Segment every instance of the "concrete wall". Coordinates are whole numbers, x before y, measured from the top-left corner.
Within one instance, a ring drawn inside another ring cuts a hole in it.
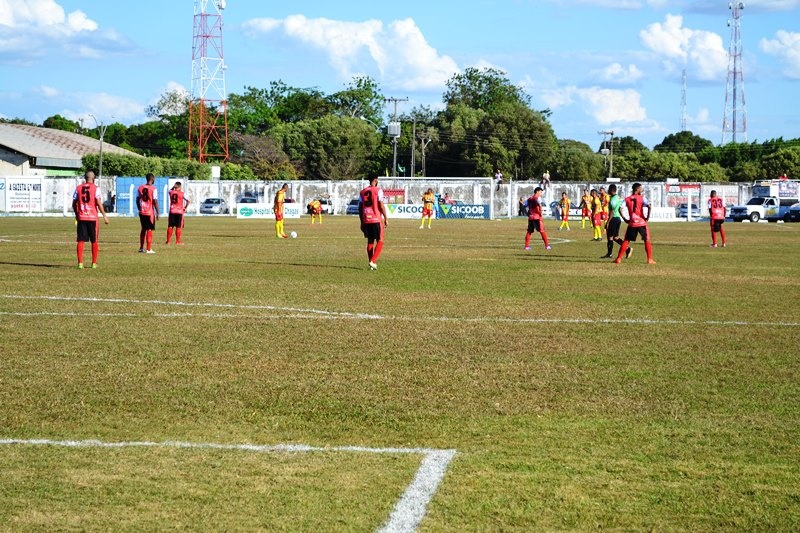
[[[422,194],[429,188],[443,196],[447,193],[452,198],[468,204],[490,204],[495,218],[516,216],[520,197],[528,198],[539,183],[534,181],[503,183],[498,189],[489,178],[381,178],[379,184],[383,189],[400,191],[405,200],[395,199],[395,203],[421,203]],[[750,196],[751,184],[730,184],[668,185],[664,183],[644,183],[644,196],[656,207],[671,207],[688,202],[688,194],[692,194],[692,202],[704,210],[711,190],[716,189],[727,205],[745,203]],[[190,202],[189,215],[198,213],[200,203],[207,197],[222,197],[233,208],[242,195],[254,196],[264,203],[271,204],[275,194],[282,184],[278,182],[191,181],[181,179]],[[304,205],[315,197],[331,198],[336,213],[343,213],[347,205],[367,183],[363,181],[303,181],[289,182],[288,197]],[[73,191],[82,178],[25,177],[41,182],[42,212],[70,214]],[[545,192],[546,205],[560,198],[562,192],[566,192],[576,207],[584,190],[609,185],[604,183],[554,182]],[[117,193],[115,178],[104,178],[98,183],[105,202]],[[621,195],[630,194],[631,183],[619,183],[618,187]],[[0,184],[9,179],[20,179],[19,175],[7,174],[5,178],[0,175]],[[0,189],[0,213],[6,209]],[[159,191],[159,197],[164,197],[165,191]],[[118,213],[125,216],[132,213]],[[176,180],[171,177],[170,184]],[[161,202],[165,209],[167,203]]]

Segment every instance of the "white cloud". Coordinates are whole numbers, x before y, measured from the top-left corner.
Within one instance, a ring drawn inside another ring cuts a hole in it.
[[[768,54],[776,56],[784,63],[784,74],[788,77],[794,79],[800,79],[800,33],[778,30],[775,35],[775,39],[762,39],[760,42],[760,47],[762,51]]]
[[[595,76],[601,81],[615,84],[626,85],[634,84],[639,80],[644,77],[644,74],[636,65],[630,64],[625,68],[619,63],[614,62],[601,70],[594,72]]]
[[[51,54],[89,58],[96,58],[128,48],[127,40],[113,31],[100,31],[97,23],[86,15],[83,11],[77,10],[68,13],[54,0],[0,0],[0,62],[23,64],[29,64],[35,59]]]
[[[701,30],[694,30],[683,26],[683,16],[667,14],[664,23],[653,23],[640,32],[640,38],[643,44],[663,60],[664,65],[668,72],[675,72],[687,67],[699,80],[716,80],[725,78],[728,67],[728,55],[721,36],[715,33]]]
[[[85,124],[94,125],[94,120],[88,115],[94,115],[98,121],[108,124],[115,122],[128,123],[139,122],[145,118],[145,106],[141,103],[132,99],[102,92],[98,93],[67,93],[51,87],[42,86],[36,91],[49,100],[54,100],[64,107],[57,113],[71,120],[79,121],[83,120]]]
[[[574,103],[574,96],[578,89],[574,86],[568,86],[554,89],[543,89],[539,95],[542,100],[549,109],[553,110],[570,105]]]
[[[584,102],[586,112],[593,116],[600,125],[608,125],[622,122],[627,123],[641,122],[647,120],[647,111],[642,107],[640,93],[632,89],[619,90],[593,87],[577,90],[576,94]]]
[[[38,88],[38,92],[46,98],[54,98],[59,96],[60,92],[58,89],[48,86],[43,85]]]
[[[366,71],[377,70],[383,83],[408,90],[416,90],[440,88],[459,68],[455,61],[448,56],[439,54],[427,41],[413,19],[409,18],[394,21],[385,26],[381,21],[350,22],[321,18],[309,19],[301,15],[292,15],[283,20],[267,19],[255,19],[245,22],[243,26],[249,35],[256,36],[282,30],[289,37],[326,54],[331,65],[342,79],[349,79]]]
[[[604,126],[622,123],[630,124],[648,122],[646,109],[641,105],[641,96],[638,91],[631,89],[610,89],[598,87],[581,88],[574,86],[565,86],[555,89],[544,89],[537,95],[549,109],[553,110],[578,103],[582,104],[584,112],[593,117],[598,124]]]
[[[77,10],[67,15],[62,7],[53,0],[28,0],[21,2],[17,0],[0,0],[0,25],[14,29],[41,28],[51,29],[67,34],[72,34],[84,31],[93,31],[97,29],[97,24],[91,20],[81,11]]]

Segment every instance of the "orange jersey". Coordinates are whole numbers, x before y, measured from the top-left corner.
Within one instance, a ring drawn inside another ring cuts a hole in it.
[[[422,197],[423,204],[423,208],[429,210],[433,208],[435,197],[434,193],[425,193]]]
[[[571,201],[567,198],[562,198],[559,202],[559,208],[561,212],[561,216],[562,220],[568,220]]]

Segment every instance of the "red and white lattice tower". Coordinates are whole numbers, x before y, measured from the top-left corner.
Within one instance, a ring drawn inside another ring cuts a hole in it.
[[[226,0],[194,0],[194,23],[192,57],[192,83],[191,100],[189,108],[188,157],[205,163],[212,159],[226,160],[229,158],[227,112],[227,97],[225,81],[225,66],[223,50],[222,30],[223,26],[222,13],[226,6]]]
[[[722,144],[729,142],[747,142],[746,125],[746,110],[742,64],[741,19],[741,12],[745,6],[744,2],[733,2],[728,5],[733,17],[727,22],[731,29],[731,39],[729,47],[729,65],[726,88],[725,112],[723,121]]]

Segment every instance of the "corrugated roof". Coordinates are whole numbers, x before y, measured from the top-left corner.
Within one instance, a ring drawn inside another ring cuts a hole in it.
[[[12,151],[18,152],[42,161],[52,160],[80,161],[86,154],[98,154],[100,146],[99,140],[79,134],[60,130],[27,125],[0,123],[0,145]],[[133,152],[109,143],[103,142],[103,154],[138,155]]]

